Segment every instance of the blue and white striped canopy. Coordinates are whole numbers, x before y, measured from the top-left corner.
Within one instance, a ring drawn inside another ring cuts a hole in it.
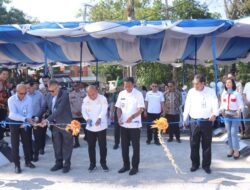
[[[116,61],[122,64],[135,64],[142,60],[149,61],[156,61],[168,64],[180,59],[190,63],[196,58],[199,64],[213,59],[212,48],[212,34],[215,35],[216,54],[218,62],[226,63],[241,59],[245,61],[249,61],[250,57],[248,53],[250,49],[250,18],[246,18],[239,20],[191,20],[169,21],[130,21],[108,22],[87,22],[45,23],[30,25],[0,25],[0,64],[15,64],[19,63],[36,64],[41,64],[45,62],[44,55],[46,51],[47,62],[60,62],[68,64],[79,63],[81,51],[81,41],[82,43],[82,62],[109,62]]]

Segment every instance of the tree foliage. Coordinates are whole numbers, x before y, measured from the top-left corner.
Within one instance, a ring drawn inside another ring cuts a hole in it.
[[[12,7],[8,10],[7,11],[6,5],[10,3],[12,1],[10,0],[0,0],[0,24],[25,24],[29,23],[36,22],[36,20],[30,18],[22,11]]]
[[[225,11],[228,18],[232,19],[236,19],[241,18],[250,14],[250,0],[224,0]]]

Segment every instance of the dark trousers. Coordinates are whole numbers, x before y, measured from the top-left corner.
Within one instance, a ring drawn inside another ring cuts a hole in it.
[[[140,157],[140,128],[127,128],[121,127],[121,144],[123,161],[124,163],[124,167],[130,168],[129,150],[130,140],[132,143],[133,151],[132,162],[132,166],[134,169],[138,169],[139,165]]]
[[[73,118],[73,120],[76,120],[80,122],[81,124],[81,127],[83,127],[85,136],[86,136],[86,128],[85,130],[86,126],[85,128],[86,125],[81,123],[84,123],[85,122],[83,118]],[[77,136],[74,136],[74,142],[75,144],[79,144],[79,136],[80,132]]]
[[[64,166],[70,166],[71,162],[70,163],[73,147],[73,137],[71,133],[66,131],[62,129],[59,129],[53,126],[52,131],[53,144],[55,156],[57,166],[58,165],[62,165],[64,160]]]
[[[15,165],[16,166],[20,166],[19,148],[20,137],[21,137],[21,141],[23,145],[23,149],[25,158],[25,163],[30,162],[31,154],[30,156],[31,150],[31,146],[29,140],[29,135],[28,130],[27,130],[24,128],[20,128],[20,125],[10,125],[11,140],[11,144],[12,150],[11,148],[13,161]],[[16,121],[11,121],[14,122]]]
[[[211,153],[212,133],[212,122],[208,121],[206,122],[195,122],[191,123],[190,137],[191,155],[192,166],[198,167],[199,165],[200,167],[200,156],[199,151],[200,147],[200,143],[201,141],[202,149],[202,166],[203,168],[210,167],[211,163]]]
[[[94,132],[87,130],[87,134],[88,150],[90,162],[91,165],[96,165],[96,141],[98,140],[99,147],[100,153],[100,161],[101,165],[104,164],[106,164],[107,150],[107,149],[106,130],[106,129],[101,131],[95,132]]]
[[[107,141],[106,137],[107,135],[107,131],[105,128],[104,130],[96,132],[94,132],[87,130],[87,134],[88,148],[89,155],[90,165],[96,165],[96,151],[95,153],[96,142],[98,139],[98,143],[100,152],[100,161],[101,165],[106,164],[107,152]]]
[[[0,109],[0,121],[5,121],[7,114],[7,110],[5,109]],[[0,126],[0,139],[1,141],[4,137],[4,135],[5,129]]]
[[[36,129],[34,128],[28,128],[27,131],[29,138],[29,142],[32,148],[31,149],[31,155],[37,155],[39,154],[39,150],[43,150],[45,145],[46,133],[45,131],[45,135],[44,137],[44,128],[38,127]],[[34,140],[33,142],[32,136],[32,132],[34,136]]]
[[[180,133],[179,124],[178,122],[180,121],[180,117],[179,114],[175,115],[166,114],[166,116],[165,116],[167,119],[169,123],[173,123],[169,125],[168,131],[169,135],[169,138],[172,139],[173,139],[174,134],[176,138],[176,139],[180,139]]]
[[[152,135],[154,136],[154,140],[155,142],[159,142],[158,135],[158,129],[154,128],[152,130],[151,125],[152,124],[148,124],[147,127],[147,139],[148,141],[152,141]],[[160,118],[160,112],[159,114],[155,114],[147,113],[147,121],[149,122],[153,122],[155,120]]]
[[[40,147],[39,145],[39,150],[44,150],[46,145],[46,138],[47,134],[46,134],[48,126],[47,128],[47,126],[45,127],[41,128],[36,132],[41,133],[39,137]]]
[[[121,129],[121,127],[118,122],[117,111],[117,110],[116,108],[114,115],[115,113],[114,118],[114,135],[115,145],[119,145],[120,143]]]

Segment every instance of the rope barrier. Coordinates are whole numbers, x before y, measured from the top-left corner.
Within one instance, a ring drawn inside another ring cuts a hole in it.
[[[13,125],[23,125],[25,127],[32,127],[30,123],[26,122],[15,122],[1,121],[0,124],[2,128],[6,128],[6,125],[10,124]],[[219,117],[215,120],[222,123],[224,123],[226,121],[236,121],[241,122],[241,121],[245,122],[249,122],[250,120],[250,119],[231,118],[227,118]],[[193,119],[190,120],[186,122],[188,124],[193,123],[206,122],[209,120],[201,119],[191,120]],[[50,123],[50,125],[57,126],[67,125],[70,123]],[[170,122],[168,123],[169,125],[174,124],[181,124],[184,122],[180,121],[178,122]],[[153,122],[142,122],[142,124],[153,124]],[[79,123],[82,125],[86,125],[87,123],[85,122],[83,123]],[[111,122],[111,124],[118,124],[118,122]],[[136,123],[138,123],[138,121],[133,122]]]

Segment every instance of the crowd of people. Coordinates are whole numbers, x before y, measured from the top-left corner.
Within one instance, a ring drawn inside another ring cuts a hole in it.
[[[140,160],[140,135],[142,125],[147,127],[147,139],[145,143],[150,145],[153,140],[155,145],[160,145],[157,129],[151,129],[151,122],[161,117],[166,117],[169,123],[168,134],[168,143],[172,142],[175,138],[177,142],[181,143],[180,127],[190,127],[191,166],[190,171],[194,173],[200,166],[200,156],[199,151],[201,143],[202,149],[202,167],[207,174],[211,173],[211,159],[212,127],[219,115],[223,116],[228,136],[228,145],[229,149],[227,157],[232,157],[237,160],[240,156],[238,135],[239,129],[244,130],[243,138],[248,138],[250,129],[249,121],[240,122],[244,119],[250,118],[250,82],[245,84],[244,91],[231,73],[224,78],[223,89],[217,97],[215,90],[206,85],[205,77],[201,74],[195,75],[192,88],[188,91],[185,85],[180,91],[174,81],[169,81],[163,86],[154,81],[150,86],[150,90],[137,88],[133,77],[129,77],[117,82],[117,91],[111,95],[101,94],[97,85],[82,86],[79,82],[73,83],[73,90],[69,92],[60,86],[59,82],[46,76],[43,77],[41,83],[30,81],[18,84],[14,92],[10,93],[7,82],[9,73],[8,69],[1,69],[0,74],[0,120],[4,122],[8,118],[11,139],[12,155],[16,173],[22,173],[20,162],[19,149],[20,138],[23,145],[25,166],[31,168],[35,168],[34,162],[38,162],[40,154],[44,154],[47,128],[52,132],[52,140],[55,156],[55,165],[49,170],[54,171],[62,169],[63,174],[69,172],[71,167],[71,157],[73,149],[80,146],[79,136],[74,136],[65,130],[66,126],[73,120],[78,120],[82,125],[84,133],[84,140],[88,142],[89,166],[88,170],[91,172],[96,169],[96,142],[98,141],[100,153],[100,165],[104,171],[109,171],[106,159],[107,155],[107,128],[111,120],[114,127],[114,144],[113,149],[118,149],[121,143],[123,163],[119,173],[129,171],[129,175],[134,175],[138,173]],[[0,127],[0,143],[4,143],[5,128]],[[131,144],[133,151],[132,159],[130,164],[129,151]]]

